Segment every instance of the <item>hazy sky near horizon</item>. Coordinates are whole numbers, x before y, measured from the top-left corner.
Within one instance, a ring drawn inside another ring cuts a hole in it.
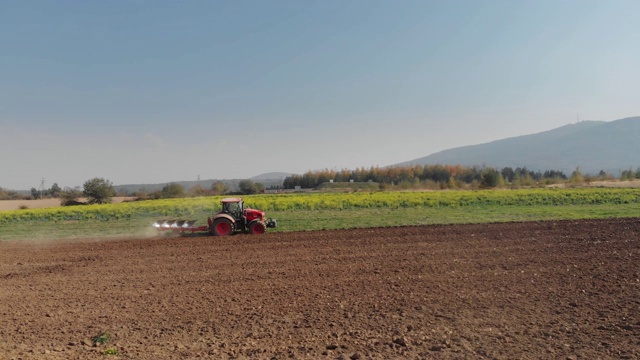
[[[640,1],[550,0],[522,1],[379,1],[347,0],[297,1],[27,1],[0,2],[0,188],[17,189],[37,188],[44,177],[46,186],[79,186],[92,177],[104,177],[116,184],[158,183],[186,180],[246,178],[273,171],[300,173],[316,169],[385,166],[422,157],[441,150],[549,130],[581,120],[611,120],[640,115],[640,21]]]

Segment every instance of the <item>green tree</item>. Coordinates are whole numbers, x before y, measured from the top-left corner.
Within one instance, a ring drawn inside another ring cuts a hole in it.
[[[160,194],[161,198],[180,198],[185,196],[185,192],[184,187],[179,184],[175,183],[170,183],[165,186],[162,189]]]
[[[110,203],[112,198],[116,193],[111,182],[103,178],[94,178],[86,181],[83,185],[83,195],[89,198],[89,204],[101,204]]]
[[[630,181],[635,179],[636,178],[635,174],[636,175],[632,168],[630,167],[628,170],[622,171],[620,178],[622,180],[626,180]]]
[[[218,182],[213,183],[211,187],[211,189],[215,195],[222,195],[228,193],[230,190],[228,186],[222,182],[220,181],[216,181]]]
[[[206,189],[200,185],[196,185],[194,186],[188,190],[187,195],[190,197],[196,197],[207,196],[211,194],[211,190]]]
[[[9,196],[7,192],[7,191],[0,187],[0,200],[6,200],[10,197]]]
[[[78,199],[83,195],[79,188],[66,188],[59,193],[60,198],[61,206],[81,205]]]
[[[504,183],[501,173],[495,169],[491,168],[487,168],[483,170],[482,175],[480,186],[483,188],[494,188]]]
[[[513,169],[510,167],[505,167],[501,170],[501,174],[504,180],[508,182],[513,182],[515,177],[515,173]]]
[[[59,197],[60,193],[62,190],[57,183],[54,183],[48,191],[50,196],[55,197],[53,198]]]
[[[571,183],[578,184],[580,184],[584,182],[584,176],[578,166],[575,171],[571,174],[570,179],[569,179]]]
[[[239,183],[240,192],[244,194],[254,194],[259,193],[264,191],[264,185],[260,183],[256,183],[251,180],[246,179],[248,180],[241,180]]]

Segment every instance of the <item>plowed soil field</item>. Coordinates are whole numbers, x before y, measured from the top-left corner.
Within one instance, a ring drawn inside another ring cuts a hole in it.
[[[223,238],[203,236],[140,239],[52,241],[48,243],[0,242],[0,358],[5,359],[231,359],[305,359],[486,358],[553,359],[640,358],[640,219],[615,219],[609,220],[408,227],[241,235]],[[105,343],[93,341],[100,334]]]

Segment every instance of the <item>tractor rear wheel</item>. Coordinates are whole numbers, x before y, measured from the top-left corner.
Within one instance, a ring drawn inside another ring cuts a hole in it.
[[[249,226],[248,232],[251,234],[258,235],[264,233],[266,229],[266,225],[264,223],[257,221],[252,223]]]
[[[227,236],[231,234],[232,234],[234,227],[232,223],[232,222],[227,219],[218,219],[213,222],[213,234],[217,236]]]

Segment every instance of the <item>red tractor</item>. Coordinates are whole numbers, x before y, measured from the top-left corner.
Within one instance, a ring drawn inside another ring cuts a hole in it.
[[[218,236],[225,236],[240,232],[255,234],[261,234],[265,232],[267,228],[274,228],[278,225],[275,219],[265,218],[265,212],[254,209],[244,208],[244,203],[242,198],[225,198],[221,200],[222,210],[213,216],[207,219],[208,225],[196,227],[193,226],[196,221],[192,220],[162,220],[154,222],[152,226],[164,231],[169,230],[177,232],[195,232],[208,231],[210,234]]]

